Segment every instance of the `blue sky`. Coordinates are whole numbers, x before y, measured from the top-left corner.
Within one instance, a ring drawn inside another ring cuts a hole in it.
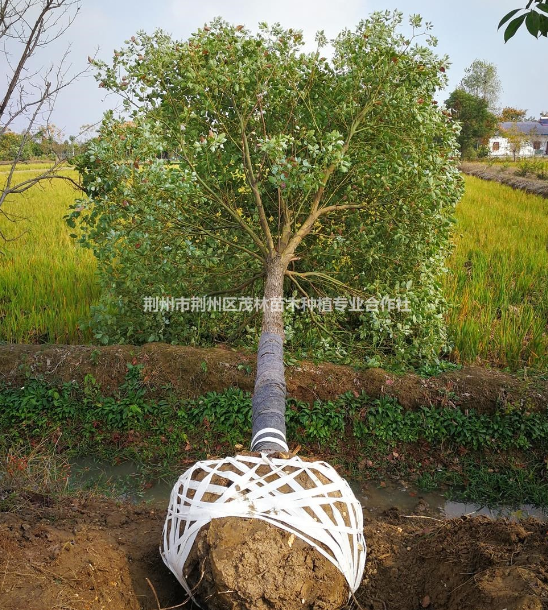
[[[74,70],[85,68],[88,55],[93,55],[98,47],[98,58],[109,60],[115,48],[122,46],[123,41],[141,29],[150,32],[160,27],[179,39],[186,39],[191,32],[216,16],[221,16],[229,21],[255,28],[258,21],[279,22],[284,26],[302,29],[307,40],[313,41],[316,30],[325,29],[327,36],[334,36],[345,27],[351,27],[374,10],[398,9],[406,14],[418,13],[434,25],[433,34],[439,39],[438,54],[450,56],[449,87],[437,97],[444,101],[461,79],[465,69],[476,57],[493,63],[497,66],[503,89],[499,105],[526,108],[529,114],[538,115],[541,110],[548,110],[548,80],[547,75],[548,39],[536,40],[522,30],[509,43],[504,44],[501,33],[496,28],[501,17],[510,10],[524,4],[526,0],[462,0],[455,2],[440,0],[400,0],[396,2],[382,2],[378,0],[197,0],[83,0],[79,16],[64,37],[40,56],[42,63],[56,60],[66,45],[72,44],[71,59]],[[78,133],[80,125],[98,121],[104,110],[116,104],[112,96],[107,98],[92,77],[82,79],[60,94],[51,120],[68,135]]]

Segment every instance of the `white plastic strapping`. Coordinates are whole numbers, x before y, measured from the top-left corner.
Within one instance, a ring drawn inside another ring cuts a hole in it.
[[[335,565],[344,575],[352,593],[359,587],[365,564],[366,547],[363,531],[363,518],[361,506],[347,482],[326,462],[306,462],[297,457],[286,459],[270,458],[265,454],[258,456],[239,456],[198,462],[180,477],[172,491],[163,533],[163,545],[160,550],[163,560],[192,598],[192,594],[182,572],[199,530],[213,519],[225,517],[237,517],[261,519],[297,536],[313,547]],[[298,478],[314,483],[309,490],[302,486]],[[214,484],[213,478],[221,477],[229,483],[225,485]],[[264,465],[269,467],[266,474],[260,475],[257,470]],[[204,500],[204,494],[214,494],[208,496],[209,501]],[[201,480],[195,480],[198,473]]]

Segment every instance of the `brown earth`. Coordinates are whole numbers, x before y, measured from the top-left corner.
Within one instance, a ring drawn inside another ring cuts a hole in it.
[[[41,376],[50,383],[76,381],[82,385],[86,374],[93,375],[105,394],[114,393],[125,378],[128,363],[143,364],[143,380],[153,397],[167,393],[167,387],[181,398],[197,397],[211,391],[223,391],[232,385],[252,392],[254,382],[255,354],[237,351],[223,346],[212,348],[201,348],[152,343],[139,347],[131,346],[17,345],[0,345],[0,382],[23,385],[29,376]],[[475,409],[481,412],[493,412],[497,406],[513,405],[542,410],[548,403],[548,381],[534,378],[520,379],[507,373],[478,366],[469,366],[426,379],[414,374],[399,376],[380,369],[357,370],[348,366],[304,361],[285,369],[289,396],[310,402],[333,399],[345,392],[365,392],[372,397],[393,396],[406,408],[416,408],[423,405],[452,406]]]
[[[188,560],[190,575],[187,580],[191,585],[200,604],[210,610],[232,610],[236,608],[248,610],[329,610],[342,608],[348,599],[349,588],[343,575],[333,564],[301,539],[258,519],[225,518],[214,520],[200,531]]]
[[[95,499],[74,499],[49,507],[38,497],[17,514],[0,513],[0,609],[5,610],[152,610],[181,604],[185,598],[183,590],[161,561],[158,551],[165,511]],[[530,520],[519,523],[473,518],[442,520],[421,514],[403,516],[393,509],[378,516],[365,518],[365,533],[368,546],[368,559],[362,584],[348,607],[370,610],[411,610],[423,608],[438,610],[539,610],[548,606],[548,539],[546,523]],[[249,578],[265,576],[250,573]]]
[[[490,165],[486,163],[474,162],[464,162],[459,166],[462,172],[485,180],[494,181],[507,185],[515,189],[522,190],[526,192],[548,198],[548,181],[535,178],[534,175],[520,176],[516,175],[517,167],[510,167],[503,170],[502,165]]]

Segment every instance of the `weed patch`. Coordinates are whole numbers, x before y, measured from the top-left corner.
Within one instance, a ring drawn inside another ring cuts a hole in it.
[[[491,414],[455,408],[427,407],[405,410],[394,398],[373,399],[364,394],[347,393],[335,400],[308,403],[293,399],[287,401],[288,437],[311,453],[339,464],[344,473],[354,478],[408,477],[427,489],[450,485],[455,494],[463,488],[466,499],[487,502],[526,502],[548,506],[548,482],[544,457],[548,448],[548,415],[544,412],[532,412],[508,405]],[[43,452],[68,459],[85,456],[115,463],[128,460],[136,464],[141,482],[174,477],[195,460],[234,452],[248,445],[251,433],[251,395],[237,388],[206,394],[195,399],[181,400],[170,394],[161,399],[150,399],[142,381],[142,366],[129,364],[125,381],[114,395],[104,396],[92,375],[87,375],[82,385],[67,383],[59,387],[50,386],[40,379],[29,379],[23,387],[3,387],[0,392],[0,431],[23,461],[14,458],[7,445],[0,448],[2,456],[7,456],[1,486],[7,487],[7,464],[25,464],[25,457]]]

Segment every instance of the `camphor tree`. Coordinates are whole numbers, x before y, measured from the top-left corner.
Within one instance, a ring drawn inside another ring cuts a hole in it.
[[[448,248],[452,211],[462,191],[457,166],[456,126],[449,115],[437,107],[432,95],[445,83],[446,62],[431,51],[435,41],[426,34],[424,46],[416,40],[426,31],[419,17],[411,18],[417,34],[409,39],[397,32],[403,15],[383,11],[358,24],[354,31],[345,30],[334,40],[331,60],[321,55],[327,41],[323,34],[317,34],[318,51],[303,54],[301,32],[261,24],[257,34],[217,19],[180,43],[159,32],[151,36],[140,33],[114,54],[112,65],[96,62],[100,86],[124,96],[129,116],[122,120],[107,114],[97,142],[91,143],[80,164],[89,198],[78,203],[68,221],[81,225],[83,242],[95,249],[107,288],[122,307],[128,284],[140,286],[140,301],[153,288],[164,286],[165,294],[243,294],[252,286],[261,285],[265,301],[253,401],[253,451],[287,452],[284,417],[286,392],[283,360],[284,318],[278,304],[290,288],[302,296],[311,285],[366,297],[362,277],[371,260],[381,276],[383,263],[409,277],[410,272],[435,301],[430,310],[434,329],[442,317],[439,304],[440,275]],[[329,261],[345,257],[348,264],[334,268]]]
[[[179,294],[244,294],[249,285],[262,284],[267,301],[284,298],[284,281],[290,282],[300,296],[311,283],[366,297],[360,278],[367,257],[382,249],[389,265],[394,265],[380,240],[384,238],[397,253],[396,267],[407,279],[407,256],[428,286],[437,285],[447,248],[452,209],[460,194],[461,182],[456,166],[456,126],[448,114],[438,109],[432,95],[445,81],[446,59],[440,59],[428,48],[397,33],[400,13],[379,13],[335,38],[330,62],[320,52],[327,41],[320,33],[317,52],[300,54],[301,32],[262,25],[258,35],[216,20],[180,44],[159,31],[151,37],[141,33],[115,54],[112,66],[97,62],[100,86],[123,95],[131,114],[130,121],[106,116],[98,141],[91,143],[80,165],[89,199],[76,205],[68,223],[80,222],[84,243],[93,247],[107,281],[123,294],[124,284],[137,284],[142,293],[135,304],[136,316],[148,286],[164,287],[164,294],[173,294],[172,275],[179,281]],[[268,344],[282,363],[283,313],[266,306],[262,326],[261,356]],[[359,259],[337,273],[325,273],[322,261],[341,252],[349,258],[356,253]],[[273,378],[282,427],[283,378],[279,368]],[[379,216],[385,226],[378,243],[369,242],[368,230]],[[382,260],[372,258],[381,275]],[[259,372],[259,381],[272,378]],[[421,28],[418,16],[412,22]]]
[[[125,97],[129,113],[124,120],[107,114],[98,140],[91,143],[80,165],[90,200],[78,203],[69,223],[80,221],[83,243],[95,249],[104,293],[90,320],[97,341],[107,343],[158,341],[210,345],[220,341],[253,347],[260,332],[260,312],[143,312],[143,298],[149,295],[191,296],[228,294],[261,298],[267,265],[276,263],[283,272],[285,297],[351,297],[408,299],[410,310],[339,311],[321,314],[311,309],[284,312],[285,335],[291,351],[309,357],[370,359],[380,363],[386,357],[419,366],[426,360],[433,362],[448,345],[443,315],[445,306],[440,278],[445,268],[453,210],[460,183],[453,158],[455,126],[432,98],[433,91],[445,81],[445,60],[393,31],[401,17],[384,14],[339,37],[332,62],[319,53],[299,54],[301,40],[299,32],[264,28],[258,36],[216,22],[181,44],[163,34],[139,35],[114,54],[112,65],[99,64],[98,84]]]
[[[11,169],[5,182],[0,186],[0,213],[14,222],[17,216],[3,210],[3,204],[7,197],[24,192],[40,181],[57,177],[75,183],[70,177],[60,175],[57,170],[64,160],[59,159],[49,168],[31,178],[18,182],[15,175],[17,163],[26,158],[25,152],[31,143],[34,135],[41,130],[51,130],[49,119],[59,92],[70,84],[84,72],[69,75],[68,49],[56,64],[40,65],[45,48],[51,45],[64,34],[73,22],[80,8],[80,0],[1,0],[0,5],[0,53],[5,67],[6,87],[0,95],[0,137],[8,134],[12,131],[19,130],[17,146],[10,157]],[[0,240],[5,238],[0,231]]]

